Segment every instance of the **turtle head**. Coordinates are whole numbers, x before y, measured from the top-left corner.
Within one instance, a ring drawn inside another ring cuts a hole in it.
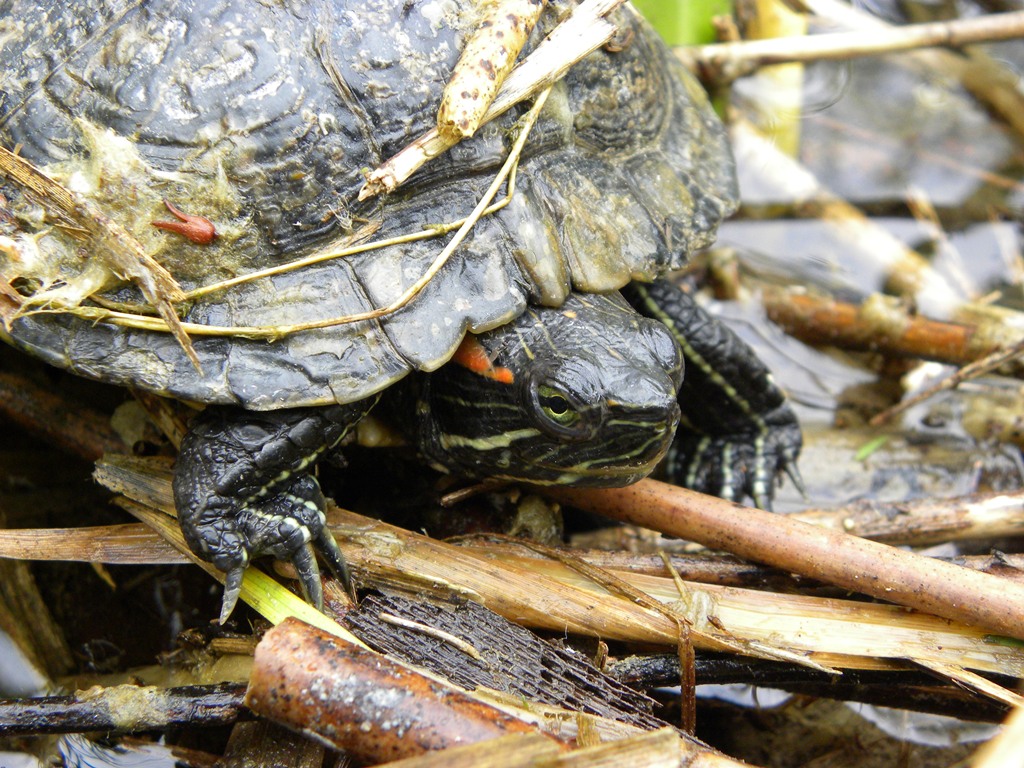
[[[450,470],[478,477],[494,477],[539,484],[614,486],[630,484],[650,473],[667,451],[680,417],[676,394],[682,378],[683,358],[669,331],[658,322],[637,315],[618,295],[573,295],[559,308],[530,308],[516,320],[486,333],[468,336],[451,361],[430,376],[419,401],[420,448],[428,457]]]

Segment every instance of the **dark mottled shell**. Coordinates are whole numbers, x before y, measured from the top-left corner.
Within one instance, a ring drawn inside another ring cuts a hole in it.
[[[129,140],[145,168],[145,176],[110,180],[110,199],[96,203],[140,239],[186,288],[283,263],[330,247],[370,223],[383,238],[467,215],[507,154],[509,129],[522,110],[505,116],[419,171],[408,186],[383,201],[356,202],[363,175],[431,126],[445,84],[478,4],[439,0],[129,0],[0,0],[0,141],[38,166],[73,179],[75,165],[90,162],[88,133],[101,127]],[[351,401],[380,390],[414,369],[432,370],[449,358],[465,331],[490,329],[520,314],[528,302],[558,305],[570,290],[607,291],[682,265],[692,250],[709,244],[719,221],[735,206],[735,185],[724,133],[701,91],[651,30],[628,10],[614,19],[635,32],[622,52],[598,51],[576,66],[556,89],[529,140],[512,204],[482,221],[444,269],[412,304],[385,319],[294,333],[273,342],[204,337],[193,339],[204,371],[199,375],[169,335],[87,322],[60,313],[23,317],[10,328],[12,342],[51,362],[86,375],[202,402],[235,403],[257,409]],[[245,283],[196,301],[182,318],[190,322],[250,326],[304,323],[372,309],[393,300],[422,274],[444,244],[436,239],[366,253]],[[222,236],[205,247],[151,228],[148,222],[168,216],[161,199],[217,222]],[[551,28],[568,3],[551,2],[534,38]],[[122,300],[133,293],[124,286],[110,294]]]

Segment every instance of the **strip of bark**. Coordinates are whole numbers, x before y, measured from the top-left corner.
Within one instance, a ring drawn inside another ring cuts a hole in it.
[[[358,637],[380,653],[425,668],[470,691],[483,686],[528,701],[556,705],[587,714],[615,719],[652,731],[667,724],[653,715],[653,701],[600,672],[587,658],[570,649],[542,641],[537,635],[473,601],[438,601],[394,593],[366,596],[357,608],[346,613],[342,622]],[[406,621],[402,624],[392,623],[395,616]]]

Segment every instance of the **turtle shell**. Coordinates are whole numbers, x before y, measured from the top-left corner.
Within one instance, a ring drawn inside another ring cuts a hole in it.
[[[0,140],[57,180],[86,197],[140,241],[186,290],[363,241],[414,232],[467,216],[507,156],[513,126],[526,107],[516,108],[419,170],[406,185],[385,198],[357,201],[364,175],[435,124],[438,101],[480,4],[447,0],[321,0],[273,3],[245,0],[0,0]],[[526,144],[510,204],[482,219],[436,277],[409,305],[381,319],[288,333],[271,342],[230,336],[193,336],[202,371],[197,371],[170,334],[91,322],[64,312],[23,315],[7,328],[10,342],[75,373],[187,399],[265,409],[355,401],[382,389],[413,370],[433,370],[449,358],[465,333],[495,328],[523,312],[527,302],[558,306],[571,291],[613,291],[632,279],[649,280],[684,263],[692,250],[710,244],[719,221],[736,206],[733,165],[722,128],[699,87],[641,18],[626,8],[615,13],[621,45],[589,55],[556,86]],[[319,322],[387,305],[418,279],[442,250],[444,237],[379,248],[243,282],[203,296],[180,308],[183,321],[220,326],[278,327]],[[37,203],[8,182],[2,226],[34,232],[34,247],[63,270],[59,278],[81,293],[75,300],[142,301],[135,288],[88,266],[81,243],[45,219]],[[200,246],[152,227],[152,220],[169,218],[163,200],[215,222],[220,237]],[[551,1],[532,39],[540,40],[574,4]],[[54,278],[36,274],[35,285],[52,286]]]

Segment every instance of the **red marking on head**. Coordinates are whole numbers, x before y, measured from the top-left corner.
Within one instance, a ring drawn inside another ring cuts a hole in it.
[[[467,334],[453,356],[452,361],[477,374],[503,384],[512,384],[514,380],[514,374],[510,369],[499,366],[494,366],[486,351],[475,336],[471,334]]]

